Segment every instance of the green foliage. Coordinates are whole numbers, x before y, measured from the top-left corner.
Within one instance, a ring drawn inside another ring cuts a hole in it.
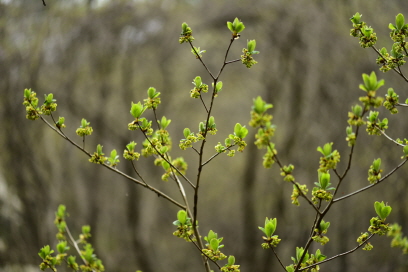
[[[231,46],[245,28],[244,24],[237,18],[232,22],[227,22],[227,26],[232,35],[223,63],[217,76],[213,75],[202,59],[202,54],[206,51],[194,46],[191,28],[183,22],[179,43],[188,43],[194,56],[202,63],[212,80],[211,89],[208,84],[203,83],[201,76],[196,76],[193,80],[194,87],[190,92],[190,96],[203,106],[206,115],[198,123],[197,133],[188,128],[184,128],[179,146],[182,151],[191,148],[197,156],[198,165],[195,182],[187,177],[188,164],[183,157],[171,158],[172,139],[168,130],[171,120],[164,116],[158,117],[157,108],[161,104],[160,93],[153,86],[148,89],[146,98],[136,103],[132,102],[130,112],[134,119],[128,125],[128,129],[137,133],[143,138],[141,154],[145,157],[153,157],[155,165],[162,168],[162,181],[173,180],[180,193],[183,203],[179,203],[154,186],[147,183],[133,162],[139,160],[140,154],[135,150],[137,143],[133,141],[126,145],[123,157],[130,162],[139,180],[121,172],[117,167],[119,159],[116,149],[112,150],[109,157],[105,157],[102,145],[98,144],[95,152],[91,154],[70,139],[62,132],[66,118],[60,117],[56,123],[51,115],[58,108],[53,94],[45,95],[45,102],[40,108],[35,92],[25,88],[23,104],[26,108],[27,119],[33,120],[40,119],[45,121],[44,116],[50,115],[58,130],[52,127],[58,134],[81,150],[90,157],[89,161],[104,166],[113,171],[154,192],[180,208],[177,214],[177,220],[173,222],[177,229],[172,234],[193,244],[203,257],[205,269],[210,272],[210,261],[221,271],[240,272],[239,265],[235,264],[235,257],[230,254],[227,264],[221,266],[218,262],[228,257],[221,251],[223,238],[211,230],[202,238],[199,231],[197,217],[200,182],[204,167],[223,152],[232,158],[237,151],[243,152],[247,144],[244,139],[250,132],[243,124],[236,123],[232,132],[224,139],[224,144],[218,143],[215,147],[215,154],[205,160],[203,156],[208,135],[216,135],[217,128],[213,111],[214,101],[224,87],[219,78],[225,66],[240,61],[250,69],[256,62],[252,56],[258,53],[255,40],[248,40],[240,59],[226,61]],[[284,181],[291,183],[293,188],[291,198],[293,205],[300,206],[300,198],[309,204],[315,215],[310,234],[304,247],[296,247],[295,257],[291,257],[293,263],[285,267],[274,249],[282,242],[275,233],[277,226],[277,218],[266,218],[263,226],[258,227],[263,233],[261,246],[265,249],[271,249],[285,271],[319,271],[319,265],[327,258],[319,249],[313,254],[308,253],[312,243],[318,243],[324,247],[330,240],[326,235],[331,224],[323,220],[334,204],[374,186],[395,173],[408,159],[408,140],[394,140],[384,132],[388,127],[388,118],[379,119],[379,111],[372,111],[382,105],[393,114],[398,113],[397,107],[406,105],[399,103],[399,97],[391,87],[384,99],[377,95],[377,91],[385,84],[384,80],[378,80],[375,72],[362,75],[363,83],[358,86],[366,94],[358,99],[361,103],[353,106],[348,114],[346,138],[350,150],[345,170],[339,171],[340,152],[333,149],[333,141],[316,148],[320,155],[317,180],[309,197],[307,185],[295,182],[294,164],[282,164],[272,138],[277,128],[272,123],[273,116],[268,112],[273,106],[264,101],[260,96],[254,99],[250,114],[249,125],[257,130],[254,144],[260,149],[264,149],[263,166],[269,168],[277,164]],[[368,135],[384,135],[393,142],[403,147],[403,162],[382,178],[381,158],[374,160],[368,171],[369,186],[342,197],[336,197],[336,193],[349,172],[358,135],[359,127],[365,125]],[[44,246],[38,254],[42,260],[40,268],[56,271],[56,267],[64,262],[73,270],[90,271],[104,271],[104,266],[94,253],[93,247],[88,241],[91,236],[90,226],[83,226],[79,240],[73,240],[67,225],[65,206],[61,205],[56,212],[55,224],[58,230],[57,237],[59,241],[56,246],[57,256],[49,246]],[[386,48],[378,50],[374,46],[378,39],[374,30],[361,20],[362,15],[357,13],[350,19],[353,25],[351,35],[359,38],[360,45],[365,48],[372,47],[379,55],[377,62],[383,71],[394,70],[405,79],[400,67],[405,63],[404,59],[407,53],[405,39],[408,26],[402,14],[397,15],[395,25],[390,24],[391,34],[394,43],[389,54]],[[402,236],[400,226],[384,223],[391,212],[392,208],[382,202],[375,202],[374,206],[377,216],[372,218],[367,232],[360,235],[357,239],[357,248],[331,258],[330,260],[353,252],[360,247],[365,250],[370,250],[374,247],[368,242],[373,236],[387,234],[393,238],[392,244],[407,252],[408,244],[407,238]],[[81,119],[81,125],[75,132],[84,139],[94,131],[86,119]],[[77,264],[75,256],[67,254],[72,248],[68,245],[69,241],[84,264]],[[142,117],[148,109],[154,117]],[[194,198],[186,196],[190,191],[194,192]],[[185,190],[184,185],[190,186],[191,191]],[[202,98],[209,94],[207,102]],[[195,199],[191,206],[190,198]]]
[[[91,135],[93,131],[93,129],[90,125],[90,122],[87,122],[87,120],[83,118],[81,121],[81,123],[80,127],[76,130],[76,134],[79,136],[83,136],[82,137]]]
[[[373,163],[368,171],[368,179],[371,184],[378,182],[381,178],[381,172],[384,171],[380,168],[381,166],[381,158],[377,158],[379,159],[374,160]]]
[[[56,217],[54,222],[58,230],[58,232],[56,236],[59,242],[56,246],[58,254],[53,257],[54,250],[51,249],[49,245],[43,247],[38,254],[42,260],[40,267],[41,270],[51,269],[53,271],[57,271],[56,267],[65,263],[67,267],[75,271],[79,271],[86,272],[90,271],[101,272],[105,270],[101,260],[94,254],[94,250],[92,246],[87,240],[91,237],[90,226],[83,226],[78,240],[74,240],[71,235],[65,220],[67,214],[65,205],[60,205],[55,213]],[[76,256],[72,255],[68,255],[71,249],[68,245],[68,242],[72,244],[78,255],[83,260],[84,264],[80,265],[76,262]],[[79,244],[83,244],[83,250],[79,249]]]
[[[227,26],[228,28],[232,33],[233,38],[236,39],[240,37],[240,35],[239,33],[243,31],[245,28],[244,24],[237,18],[235,18],[233,22],[227,22]]]
[[[244,65],[246,65],[247,68],[251,68],[253,65],[257,63],[258,62],[254,60],[252,55],[257,54],[259,54],[259,51],[255,51],[256,43],[256,41],[254,40],[248,40],[247,44],[247,48],[244,48],[242,52],[243,52],[243,55],[241,55],[241,60]]]

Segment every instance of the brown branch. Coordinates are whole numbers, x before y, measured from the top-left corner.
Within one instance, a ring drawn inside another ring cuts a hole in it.
[[[408,158],[405,158],[397,167],[392,170],[386,175],[373,184],[371,184],[356,191],[344,196],[338,198],[333,200],[333,202],[337,202],[345,199],[352,196],[362,192],[373,187],[377,185],[383,181],[390,176],[401,167],[408,161]]]
[[[348,251],[334,256],[317,263],[310,265],[306,267],[304,267],[298,270],[299,271],[301,271],[309,269],[326,262],[333,260],[333,259],[347,255],[355,251],[367,243],[375,234],[371,234],[364,242],[352,249]]]
[[[177,206],[183,209],[186,209],[186,207],[159,190],[154,187],[151,186],[132,177],[117,169],[106,164],[100,164],[103,166],[132,181],[137,184],[142,186],[156,193],[157,195],[162,197],[166,199]],[[93,156],[92,155],[73,141],[60,130],[51,125],[42,115],[39,115],[41,120],[46,124],[53,130],[58,134],[84,153],[89,157]]]

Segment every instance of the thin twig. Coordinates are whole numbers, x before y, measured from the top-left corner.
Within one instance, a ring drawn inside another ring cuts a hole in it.
[[[239,59],[237,60],[235,60],[231,62],[227,62],[226,60],[228,56],[229,51],[231,47],[231,46],[235,39],[233,38],[232,37],[229,44],[225,55],[223,64],[218,73],[216,78],[214,78],[215,82],[214,83],[214,87],[216,84],[216,82],[219,78],[223,70],[227,64],[234,62],[239,61]]]
[[[202,97],[200,93],[200,96],[199,96],[202,103],[207,113],[208,113],[208,110],[205,104],[205,102],[204,102]]]
[[[394,71],[398,74],[407,82],[408,82],[408,78],[404,76],[404,75],[401,71],[396,68],[393,68]],[[383,56],[375,46],[371,46],[371,49],[372,47],[374,51],[377,52],[378,55],[387,63],[388,63],[384,56]]]
[[[80,257],[85,264],[86,265],[88,265],[88,263],[84,257],[83,256],[79,248],[77,243],[71,234],[67,225],[66,224],[66,228],[65,229],[70,239],[72,244]],[[95,272],[95,270],[91,270],[94,272]]]
[[[130,161],[133,168],[135,172],[142,181],[143,182],[147,185],[147,184],[140,174],[137,170],[135,166],[133,161]]]
[[[198,245],[192,240],[190,236],[189,237],[190,240],[197,248],[206,258],[212,262],[220,269],[221,269],[221,266],[215,261],[210,258],[206,253],[201,250],[203,249],[200,249],[199,245]]]
[[[151,141],[147,135],[143,130],[141,130],[143,134],[150,144],[154,149],[158,155],[159,156],[168,163],[171,168],[173,169],[181,176],[194,188],[195,188],[195,185],[178,169],[162,154],[159,151],[156,147]],[[140,128],[140,124],[138,122],[138,124]]]
[[[101,165],[134,182],[135,183],[140,185],[156,193],[157,195],[162,197],[168,200],[177,206],[183,209],[186,209],[186,207],[159,190],[155,188],[128,175],[117,169],[106,164],[101,164]],[[62,137],[68,141],[73,145],[84,153],[89,157],[93,156],[92,155],[73,141],[58,129],[53,126],[41,115],[39,115],[41,120],[46,124],[53,130]]]
[[[216,157],[224,152],[224,151],[229,150],[237,144],[234,144],[224,149],[223,151],[219,152],[218,152],[212,156],[205,162],[202,164],[203,166],[207,164]]]
[[[224,63],[227,64],[228,64],[236,62],[241,61],[241,59],[237,59],[230,61]]]
[[[46,6],[45,0],[42,0],[43,5]]]
[[[392,170],[386,175],[373,184],[371,184],[356,191],[344,196],[338,198],[333,200],[333,202],[337,202],[345,199],[352,196],[362,192],[373,187],[377,185],[383,181],[390,176],[401,167],[408,161],[408,158],[405,158],[397,167]]]
[[[209,69],[203,61],[199,54],[194,47],[191,41],[189,41],[189,43],[193,51],[195,52],[196,58],[198,58],[205,68],[209,74],[212,78],[212,79],[216,79],[215,78],[212,74]]]
[[[192,149],[199,155],[200,154],[198,150],[194,147],[192,145]]]
[[[376,126],[376,127],[381,133],[383,135],[389,140],[396,144],[397,145],[402,146],[400,147],[404,147],[406,145],[397,142],[397,141],[393,139],[385,133],[385,131],[380,129],[380,127]]]
[[[309,269],[326,262],[333,260],[333,259],[347,255],[355,251],[367,243],[375,234],[371,234],[365,241],[354,248],[348,251],[334,256],[317,263],[304,267],[298,270],[299,271],[301,271]]]
[[[279,257],[276,252],[273,246],[269,243],[270,247],[272,250],[275,256],[282,267],[286,272],[286,269]]]

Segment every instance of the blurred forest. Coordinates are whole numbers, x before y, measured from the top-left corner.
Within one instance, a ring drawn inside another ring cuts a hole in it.
[[[225,83],[213,109],[219,133],[210,137],[205,155],[214,155],[213,146],[232,132],[235,123],[247,124],[253,97],[260,95],[274,106],[272,112],[277,129],[274,140],[281,160],[284,164],[294,163],[296,181],[307,184],[310,190],[316,180],[320,154],[315,149],[330,141],[342,154],[341,173],[349,151],[346,140],[347,113],[363,93],[357,86],[362,82],[361,74],[373,71],[387,82],[378,92],[383,96],[388,87],[393,87],[405,101],[407,87],[395,72],[382,73],[377,69],[374,50],[361,48],[357,40],[349,35],[350,17],[357,12],[363,13],[363,20],[373,27],[379,38],[377,47],[391,47],[388,26],[400,12],[408,16],[408,2],[393,0],[274,1],[226,0],[162,0],[68,1],[48,0],[45,8],[40,0],[0,0],[0,145],[2,153],[0,157],[0,270],[8,272],[39,271],[38,249],[47,244],[56,245],[54,215],[59,204],[65,204],[70,215],[67,221],[73,233],[78,236],[82,225],[91,224],[96,255],[103,260],[107,271],[203,271],[200,257],[193,245],[172,235],[178,208],[151,192],[88,161],[87,157],[40,122],[26,120],[23,104],[23,88],[33,88],[42,103],[44,94],[53,93],[58,105],[56,116],[65,116],[69,136],[81,142],[75,131],[85,117],[95,130],[87,139],[86,148],[93,153],[97,144],[102,144],[106,154],[115,147],[121,155],[126,144],[133,140],[141,144],[143,135],[126,130],[133,118],[129,112],[131,103],[143,100],[150,85],[163,94],[158,113],[172,120],[169,129],[174,141],[173,157],[183,156],[189,164],[187,175],[194,179],[197,167],[196,156],[193,150],[181,151],[177,146],[185,126],[195,130],[206,115],[200,101],[190,98],[191,81],[199,74],[208,85],[211,80],[202,65],[193,56],[188,45],[177,43],[182,23],[187,22],[194,32],[194,45],[206,50],[204,60],[212,70],[218,71],[231,35],[225,24],[238,16],[247,27],[231,49],[229,59],[239,58],[247,39],[256,39],[260,54],[254,57],[259,63],[249,70],[239,62],[227,66],[221,79]],[[261,250],[262,234],[258,229],[267,217],[278,217],[277,235],[283,240],[276,250],[287,266],[297,247],[304,246],[313,218],[312,209],[302,199],[300,208],[291,204],[292,186],[282,180],[278,167],[262,169],[262,152],[252,145],[254,132],[252,128],[245,152],[234,157],[219,156],[205,169],[199,199],[199,219],[201,234],[206,235],[211,228],[224,238],[225,254],[235,256],[243,271],[281,271],[272,251]],[[400,223],[408,235],[407,169],[406,165],[384,183],[335,205],[327,219],[331,224],[328,234],[331,242],[322,248],[324,255],[331,256],[355,248],[357,237],[368,228],[371,217],[375,216],[373,201],[385,201],[394,208],[388,221]],[[373,160],[381,156],[385,174],[400,162],[402,150],[383,137],[367,136],[363,129],[358,140],[352,169],[339,194],[345,194],[367,185],[367,171]],[[408,271],[408,258],[398,249],[391,249],[388,237],[373,237],[373,251],[359,251],[321,266],[322,271]],[[152,158],[142,158],[137,165],[147,181],[181,202],[181,198],[174,183],[161,181],[162,169],[154,166]],[[395,138],[407,138],[408,124],[398,115],[393,117],[382,109],[382,116],[390,119],[390,135]],[[131,166],[122,158],[118,168],[132,175]],[[187,193],[193,196],[189,186]]]

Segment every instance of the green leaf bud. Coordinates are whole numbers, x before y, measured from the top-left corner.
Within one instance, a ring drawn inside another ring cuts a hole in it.
[[[235,39],[239,37],[239,33],[243,31],[245,28],[244,24],[237,18],[235,18],[233,22],[227,22],[227,26],[230,31],[232,32],[233,36]]]
[[[356,106],[352,107],[352,111],[354,114],[355,115],[360,117],[362,114],[363,109],[362,108],[360,105],[354,105]]]
[[[178,221],[182,224],[184,225],[187,221],[187,215],[186,211],[182,210],[180,210],[179,212],[178,210],[177,217]]]
[[[209,118],[208,125],[211,129],[215,124],[215,120],[213,116],[212,116]]]
[[[389,29],[394,30],[397,28],[391,23],[389,23],[389,27],[388,25]]]
[[[188,28],[188,24],[184,22],[182,24],[182,30],[184,34],[186,32]]]
[[[349,19],[355,24],[359,24],[361,19],[361,17],[362,15],[357,12],[354,16]]]
[[[185,128],[183,131],[183,134],[186,139],[187,139],[187,138],[191,133],[191,132],[189,128]]]
[[[373,164],[373,168],[377,173],[380,169],[381,165],[381,158],[377,158],[379,159],[374,160],[372,166]]]
[[[161,120],[160,122],[159,120],[159,122],[161,129],[166,129],[171,122],[171,120],[166,118],[164,115]]]
[[[209,245],[210,243],[210,248],[214,251],[216,251],[218,249],[219,243],[217,239],[211,239]]]
[[[206,129],[205,124],[202,122],[200,122],[199,125],[199,130],[201,133],[205,133]]]
[[[103,146],[99,144],[97,146],[97,154],[99,155],[103,155],[103,154],[102,150]]]
[[[273,105],[272,104],[268,104],[264,101],[262,99],[259,95],[256,99],[253,99],[254,105],[253,103],[252,109],[258,114],[262,114],[268,109],[273,107]]]
[[[85,225],[83,226],[82,227],[82,234],[87,235],[85,236],[89,236],[91,231],[91,227],[89,225]]]
[[[324,148],[320,147],[319,148],[318,146],[317,151],[321,152],[323,156],[327,157],[327,156],[331,155],[332,151],[332,147],[333,143],[327,143],[322,147]]]
[[[222,81],[218,81],[220,82],[217,82],[216,87],[216,91],[217,93],[221,91],[223,86],[223,85]]]
[[[136,104],[132,102],[131,104],[131,108],[130,112],[135,119],[141,118],[140,117],[146,109],[147,108],[143,106],[140,101]]]
[[[256,40],[248,40],[247,43],[247,48],[249,52],[251,52],[255,51],[256,44]]]
[[[237,123],[234,128],[234,131],[235,135],[239,137],[238,134],[239,136],[242,127],[241,124]]]
[[[162,146],[160,149],[160,153],[163,154],[167,152],[168,152],[169,149],[168,146]]]
[[[327,187],[330,183],[330,174],[328,173],[318,173],[320,174],[319,181],[320,186],[322,189],[326,189]]]
[[[404,18],[403,14],[399,13],[396,17],[396,26],[397,30],[401,30],[405,24],[404,19]]]
[[[228,266],[231,266],[235,264],[235,257],[232,255],[230,255],[228,259]]]
[[[149,87],[148,92],[147,90],[148,96],[148,97],[152,99],[159,95],[160,93],[155,91],[157,90],[153,87]]]
[[[408,156],[408,145],[406,145],[403,147],[403,151],[406,156]]]
[[[130,142],[130,143],[126,145],[127,150],[131,152],[133,152],[135,147],[137,144],[138,143],[136,143],[134,141]]]
[[[378,216],[383,220],[385,220],[388,216],[392,210],[391,206],[385,205],[383,201],[381,203],[377,201],[374,204],[375,210]]]
[[[200,76],[197,76],[194,80],[193,84],[198,88],[202,85],[202,81]]]
[[[69,248],[67,245],[67,241],[62,241],[57,244],[57,249],[58,253],[63,254],[70,249]]]

